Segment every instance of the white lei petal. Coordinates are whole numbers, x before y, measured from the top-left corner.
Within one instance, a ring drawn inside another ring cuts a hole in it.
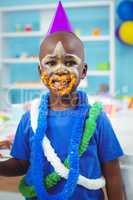
[[[61,161],[59,157],[58,157],[50,143],[50,142],[46,136],[45,136],[43,140],[43,144],[44,153],[47,159],[51,164],[54,168],[56,172],[57,173],[62,177],[66,179],[67,179],[69,173],[69,169],[67,169]],[[85,177],[81,175],[79,175],[78,181],[77,183],[82,186],[90,190],[96,190],[104,187],[105,185],[105,181],[104,177],[102,177],[95,179],[90,179]],[[36,132],[37,126],[38,117],[39,111],[38,107],[39,109],[40,100],[39,99],[35,100],[34,100],[31,105],[30,115],[31,125],[32,128],[34,133]]]
[[[51,164],[54,168],[55,171],[62,177],[66,179],[68,178],[69,170],[70,169],[67,169],[61,161],[59,157],[58,157],[50,143],[50,142],[46,136],[45,136],[43,140],[43,144],[41,145],[43,145],[44,153],[47,159]],[[104,187],[105,185],[105,181],[104,177],[99,178],[95,179],[90,179],[85,177],[81,175],[79,175],[78,181],[77,183],[82,186],[90,190],[96,190]]]
[[[33,100],[31,104],[30,115],[30,120],[32,129],[35,134],[36,132],[38,119],[39,111],[40,99],[36,99],[34,100]]]

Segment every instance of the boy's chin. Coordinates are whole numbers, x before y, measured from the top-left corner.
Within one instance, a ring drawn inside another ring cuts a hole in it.
[[[50,93],[55,96],[60,96],[61,97],[66,96],[72,93],[70,92],[72,91],[67,92],[63,91],[60,91],[50,90]]]
[[[56,90],[52,89],[49,88],[50,92],[53,96],[59,96],[60,97],[67,96],[75,92],[76,90],[76,88],[74,88],[69,91],[65,90],[61,90],[60,92],[60,90]]]

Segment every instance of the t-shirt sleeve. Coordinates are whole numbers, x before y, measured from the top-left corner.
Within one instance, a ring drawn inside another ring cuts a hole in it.
[[[105,113],[103,111],[99,117],[97,121],[97,132],[96,136],[97,138],[98,152],[99,158],[102,164],[109,161],[114,160],[123,155],[123,151],[117,138],[115,133],[113,129],[110,121]]]
[[[11,151],[11,156],[17,159],[24,160],[29,160],[30,156],[29,138],[29,116],[30,116],[29,112],[28,112],[24,114],[21,119],[17,128],[16,134],[15,137]]]

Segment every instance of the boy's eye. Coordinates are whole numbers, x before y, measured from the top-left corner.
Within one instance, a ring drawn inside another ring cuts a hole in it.
[[[64,64],[69,67],[70,65],[70,67],[78,64],[74,61],[65,61],[65,63]]]
[[[57,64],[56,61],[49,61],[44,64],[47,65],[48,65],[52,67],[56,65]]]

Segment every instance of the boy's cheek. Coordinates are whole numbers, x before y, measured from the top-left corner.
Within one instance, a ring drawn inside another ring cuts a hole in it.
[[[43,83],[47,86],[48,81],[49,77],[49,75],[47,71],[46,70],[42,70],[44,71],[41,71],[41,76],[40,77]]]

